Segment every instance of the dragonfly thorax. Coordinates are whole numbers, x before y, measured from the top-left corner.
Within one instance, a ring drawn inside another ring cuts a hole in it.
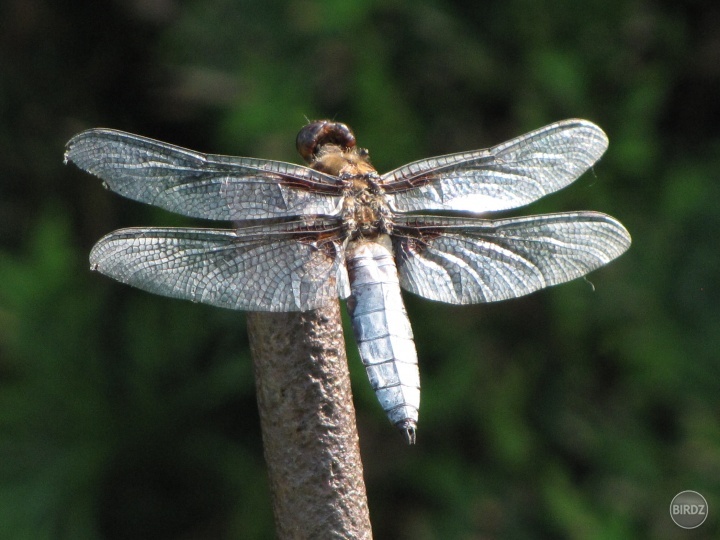
[[[353,238],[374,236],[378,234],[390,234],[392,230],[390,217],[391,213],[383,191],[377,183],[377,174],[374,173],[353,178],[349,181],[343,202],[342,221],[347,234]]]
[[[365,237],[391,232],[390,211],[384,192],[379,182],[380,177],[370,162],[367,151],[356,147],[346,148],[330,143],[321,146],[311,164],[312,168],[337,177],[345,184],[342,214],[343,226],[347,235],[354,239],[360,236]]]

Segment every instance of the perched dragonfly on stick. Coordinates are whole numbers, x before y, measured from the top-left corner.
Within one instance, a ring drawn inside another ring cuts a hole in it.
[[[90,254],[91,268],[120,281],[154,293],[233,309],[253,311],[308,311],[339,297],[346,299],[357,343],[371,384],[390,421],[403,432],[408,443],[415,443],[420,393],[416,348],[399,287],[425,298],[453,304],[472,304],[513,298],[585,275],[622,254],[630,246],[630,235],[620,222],[603,213],[585,211],[488,220],[474,217],[418,214],[427,210],[479,213],[505,210],[526,205],[573,182],[598,160],[609,144],[605,133],[590,121],[571,119],[549,125],[489,149],[456,153],[413,162],[380,176],[370,163],[368,151],[357,147],[354,135],[345,124],[324,120],[309,123],[298,134],[296,147],[309,166],[262,159],[205,154],[108,128],[82,131],[68,142],[65,159],[104,180],[107,187],[123,196],[192,217],[237,222],[234,229],[164,228],[127,228],[110,233],[96,244]]]

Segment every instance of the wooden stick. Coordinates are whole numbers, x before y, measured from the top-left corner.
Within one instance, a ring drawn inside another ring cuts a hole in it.
[[[268,467],[278,539],[314,539],[327,538],[372,539],[357,431],[338,301],[319,310],[303,313],[248,313],[248,328],[254,365],[265,457]]]

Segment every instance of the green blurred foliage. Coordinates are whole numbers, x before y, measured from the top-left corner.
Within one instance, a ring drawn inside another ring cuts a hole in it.
[[[5,0],[0,10],[0,232],[0,521],[3,537],[16,539],[270,538],[274,536],[243,314],[150,296],[88,272],[87,255],[94,241],[119,226],[180,224],[189,221],[121,199],[101,189],[99,181],[62,164],[63,143],[79,130],[99,125],[128,130],[200,150],[294,161],[294,136],[306,118],[331,117],[350,124],[381,172],[429,155],[488,146],[561,118],[581,117],[596,121],[609,135],[611,148],[599,164],[571,187],[531,206],[527,213],[593,208],[617,216],[633,234],[634,245],[624,257],[587,278],[506,303],[464,307],[445,306],[406,296],[420,357],[423,397],[418,446],[406,448],[381,411],[367,383],[350,332],[346,332],[373,528],[377,538],[716,538],[720,503],[720,288],[719,212],[720,6],[705,2],[569,1],[442,2],[293,0],[283,3],[219,0],[120,2]],[[681,531],[669,520],[668,505],[674,494],[689,488],[703,493],[711,506],[709,521],[696,531]]]

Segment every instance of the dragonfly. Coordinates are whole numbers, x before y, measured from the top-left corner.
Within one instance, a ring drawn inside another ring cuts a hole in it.
[[[571,119],[553,123],[488,149],[455,153],[412,162],[381,175],[371,165],[368,151],[357,146],[355,136],[347,125],[326,119],[310,122],[300,130],[295,143],[307,166],[256,158],[205,154],[121,131],[100,128],[79,132],[67,143],[65,160],[102,179],[106,187],[122,196],[191,217],[234,222],[232,228],[128,228],[114,231],[100,239],[90,252],[91,269],[148,292],[237,310],[283,312],[314,310],[338,298],[345,299],[362,361],[375,394],[391,422],[399,428],[410,445],[416,441],[420,391],[418,357],[400,288],[427,299],[458,305],[506,300],[578,278],[610,262],[628,249],[632,239],[622,224],[612,217],[592,210],[494,219],[479,218],[477,214],[518,208],[569,185],[595,164],[609,146],[603,130],[587,120]]]

